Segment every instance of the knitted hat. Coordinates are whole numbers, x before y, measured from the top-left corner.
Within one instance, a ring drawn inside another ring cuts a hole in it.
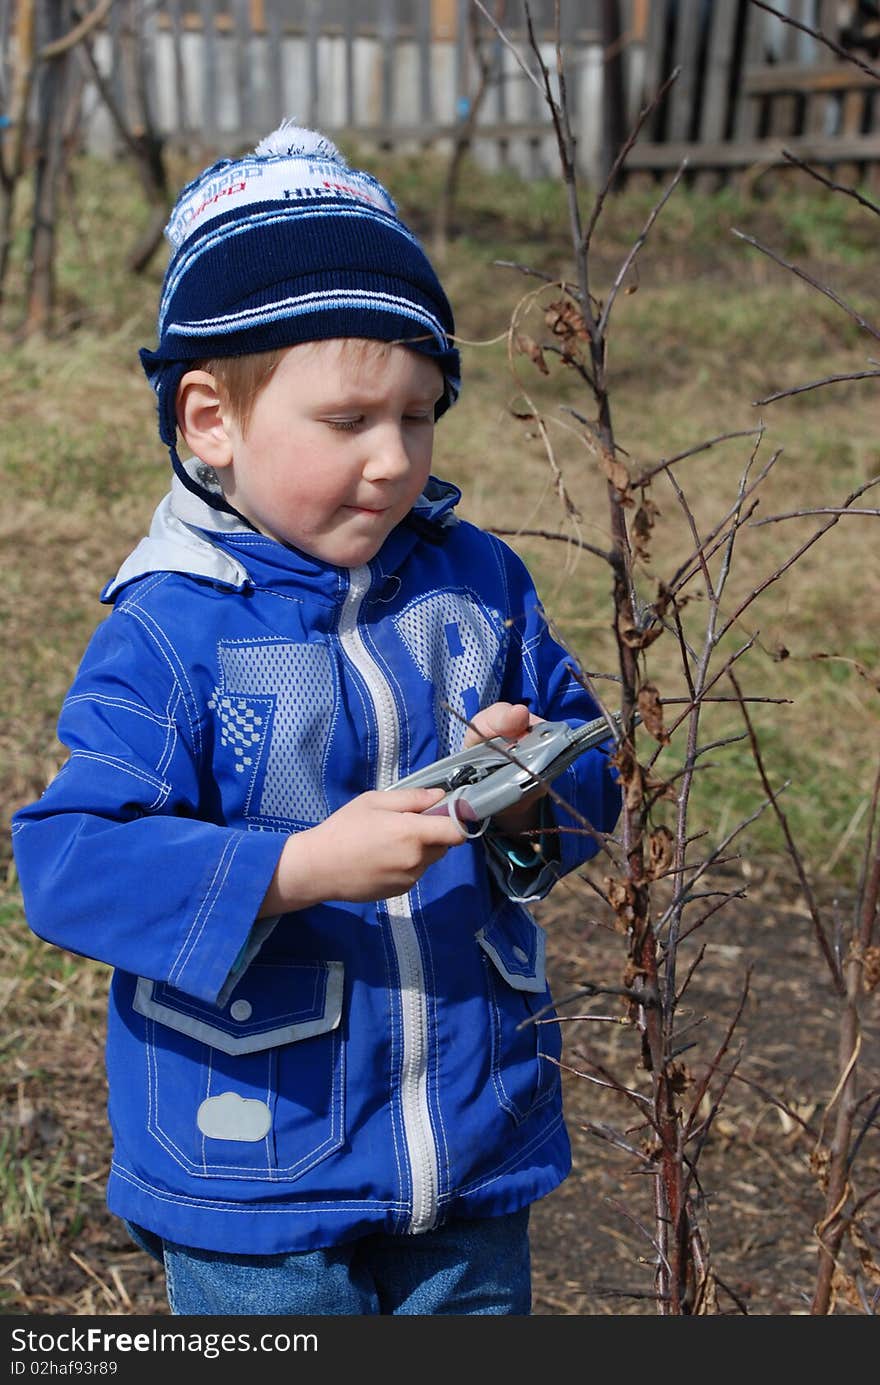
[[[217,494],[208,495],[184,469],[176,451],[176,392],[182,376],[197,360],[248,354],[315,340],[355,337],[405,344],[435,359],[447,384],[435,411],[438,418],[458,397],[460,357],[453,344],[454,320],[446,295],[419,241],[400,219],[390,195],[372,175],[349,167],[335,145],[320,133],[285,122],[245,157],[217,161],[183,189],[164,231],[172,248],[159,308],[156,351],[141,350],[140,359],[158,400],[159,433],[183,482],[218,508],[229,508]]]

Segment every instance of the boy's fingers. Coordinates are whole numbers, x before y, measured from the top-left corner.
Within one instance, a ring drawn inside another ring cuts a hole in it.
[[[528,731],[530,724],[530,714],[524,704],[515,704],[499,702],[477,714],[464,736],[464,745],[469,746],[479,744],[482,737],[490,738],[499,735],[509,739],[517,739]]]
[[[382,792],[382,806],[392,811],[421,813],[441,800],[445,792],[442,787],[390,789]]]

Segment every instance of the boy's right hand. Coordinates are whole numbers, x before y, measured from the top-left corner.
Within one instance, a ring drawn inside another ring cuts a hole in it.
[[[465,841],[456,823],[447,816],[426,816],[423,811],[441,800],[445,792],[439,788],[415,788],[364,792],[316,826],[289,836],[259,914],[263,917],[301,909],[329,900],[370,902],[402,895],[412,888],[430,864],[440,859],[448,849]]]

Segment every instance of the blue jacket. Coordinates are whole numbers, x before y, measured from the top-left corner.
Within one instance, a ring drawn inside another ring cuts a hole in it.
[[[583,755],[554,786],[572,809],[550,808],[563,832],[546,837],[553,861],[519,869],[490,834],[449,851],[406,896],[366,905],[337,902],[254,924],[287,834],[314,824],[362,791],[382,786],[461,747],[465,718],[498,699],[525,703],[542,717],[579,723],[597,714],[548,628],[526,569],[508,546],[455,516],[456,488],[435,481],[367,568],[338,569],[286,548],[207,506],[176,482],[145,537],[101,596],[114,607],[94,633],[61,714],[58,730],[70,756],[40,799],[14,816],[13,841],[29,925],[43,939],[112,967],[107,1040],[109,1111],[114,1147],[108,1192],[110,1210],[176,1242],[217,1251],[263,1254],[334,1244],[374,1230],[416,1234],[448,1219],[510,1212],[547,1193],[566,1176],[571,1159],[560,1099],[558,1024],[522,1024],[548,1004],[542,931],[524,906],[598,849],[583,819],[602,832],[613,828],[620,802],[606,747]]]

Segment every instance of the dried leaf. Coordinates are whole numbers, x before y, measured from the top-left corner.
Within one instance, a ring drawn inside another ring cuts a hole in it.
[[[628,614],[621,612],[618,616],[617,630],[621,641],[630,648],[641,649],[646,648],[658,638],[662,632],[662,627],[656,623],[644,629],[637,628],[632,622]]]
[[[634,918],[635,895],[633,885],[627,880],[616,879],[612,877],[606,877],[604,883],[608,898],[615,912],[615,923],[618,932],[626,933]]]
[[[863,983],[865,991],[869,993],[876,989],[880,983],[880,946],[875,945],[864,948],[863,957]]]
[[[674,840],[672,834],[666,827],[661,825],[652,831],[648,840],[649,872],[649,877],[655,879],[664,874],[672,863],[674,851]]]
[[[639,811],[644,801],[644,786],[641,768],[637,766],[637,771],[625,786],[624,799],[627,809],[632,812]]]
[[[598,451],[598,458],[601,469],[617,493],[619,500],[627,504],[631,504],[632,500],[629,492],[630,478],[627,467],[614,456],[607,448],[601,447]]]
[[[856,1284],[851,1276],[839,1262],[834,1268],[832,1276],[832,1288],[835,1302],[842,1298],[853,1308],[861,1308],[861,1302]]]
[[[651,501],[646,499],[639,505],[632,522],[630,535],[635,555],[642,561],[646,563],[650,560],[649,544],[656,518],[660,514],[658,507]]]
[[[666,1071],[668,1080],[672,1090],[679,1095],[683,1094],[693,1083],[693,1077],[684,1063],[669,1062]]]
[[[636,981],[645,977],[647,973],[644,968],[640,966],[632,959],[628,959],[624,972],[623,983],[627,988],[632,989]]]
[[[541,347],[530,335],[518,333],[514,337],[513,344],[516,351],[527,356],[541,373],[546,376],[550,373]]]
[[[862,1268],[875,1285],[880,1285],[880,1268],[873,1250],[863,1233],[859,1222],[857,1218],[849,1225],[849,1235],[861,1263]]]
[[[820,1186],[824,1191],[827,1185],[827,1180],[830,1163],[830,1153],[824,1146],[816,1146],[809,1154],[809,1163],[811,1171],[818,1181]]]
[[[660,745],[667,745],[670,738],[663,725],[663,705],[657,688],[653,683],[647,682],[640,687],[638,694],[638,709],[643,726],[654,738]]]
[[[651,774],[644,774],[644,790],[654,798],[676,802],[679,796],[674,785],[663,779]]]
[[[571,299],[564,298],[552,301],[545,310],[545,322],[553,334],[558,337],[567,345],[572,346],[579,340],[586,341],[590,339],[583,314]]]
[[[624,803],[632,811],[638,810],[643,801],[643,786],[644,772],[635,757],[631,747],[623,741],[611,759],[611,763],[617,768],[623,788]]]

